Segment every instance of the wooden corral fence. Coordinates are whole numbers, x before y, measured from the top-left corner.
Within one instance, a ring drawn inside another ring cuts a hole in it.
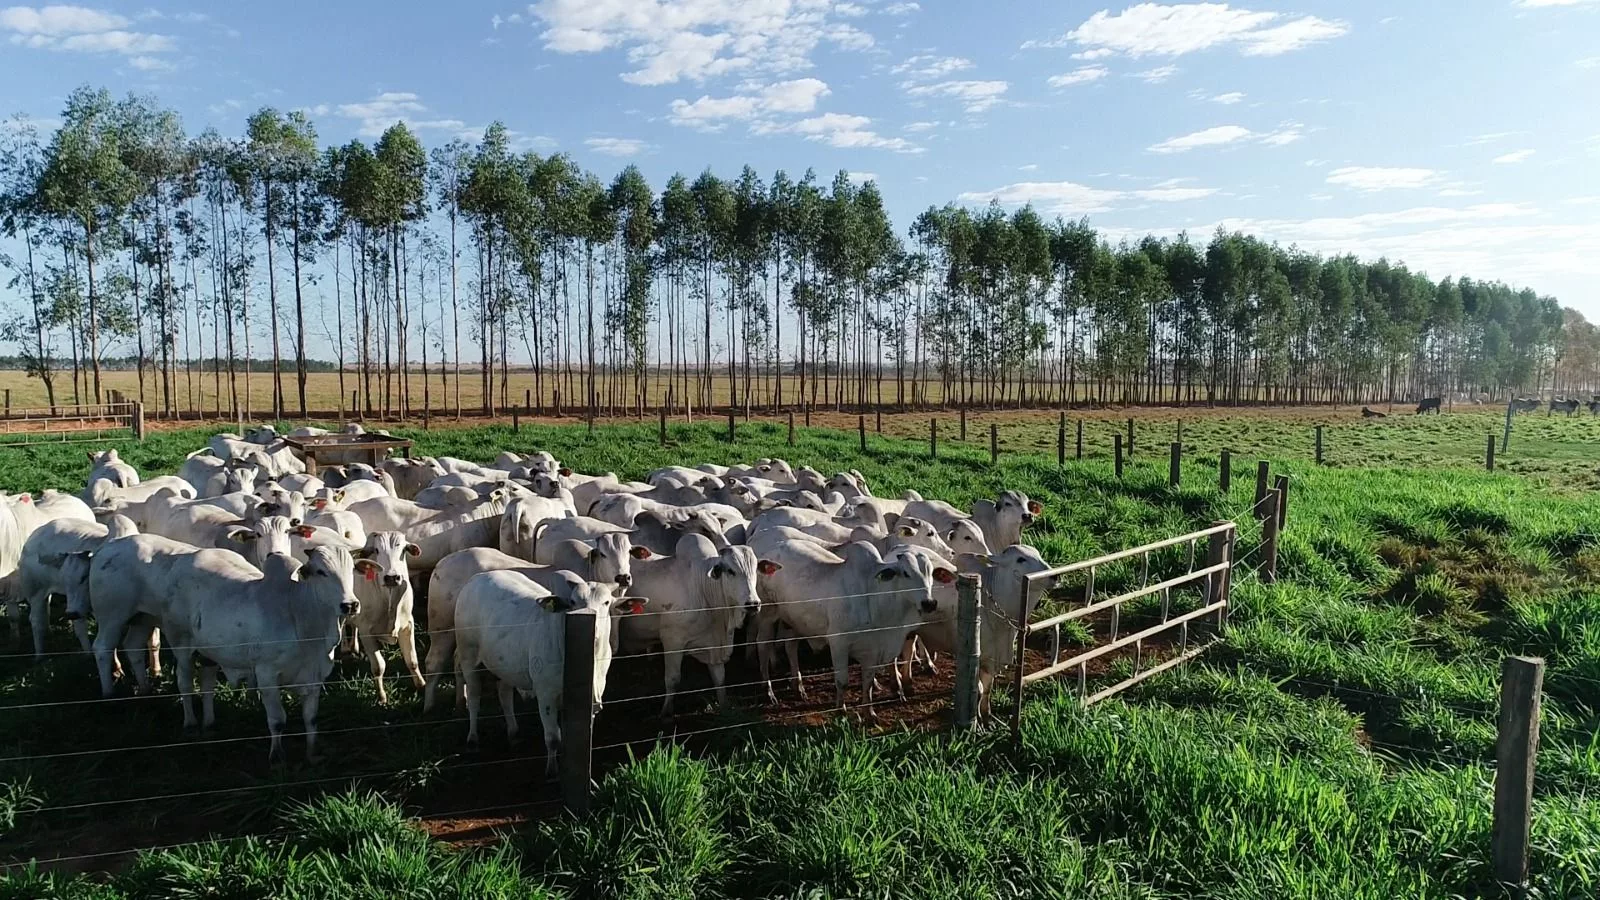
[[[99,404],[59,405],[55,407],[12,408],[9,389],[4,392],[4,406],[0,421],[0,447],[69,443],[82,443],[124,439],[143,440],[145,432],[145,411],[142,402],[126,400],[118,391],[110,391],[110,402]]]
[[[1086,706],[1112,696],[1137,683],[1195,658],[1220,637],[1227,618],[1230,573],[1237,526],[1232,522],[1220,522],[1199,531],[1031,574],[1024,579],[1017,605],[1026,620],[1032,605],[1028,599],[1038,594],[1046,580],[1081,574],[1085,581],[1081,606],[1035,621],[1023,621],[1018,629],[1015,665],[1013,669],[1015,704],[1012,723],[1013,736],[1020,736],[1023,695],[1028,684],[1076,670],[1080,697]],[[1088,624],[1092,616],[1107,619],[1108,640],[1065,659],[1060,658],[1060,627],[1076,620]],[[1106,598],[1096,599],[1096,573],[1103,567],[1136,559],[1139,564],[1138,586]],[[1132,651],[1132,673],[1092,694],[1088,693],[1089,665],[1128,649]],[[1154,596],[1160,596],[1159,622],[1129,634],[1121,634],[1122,609],[1127,603]],[[1178,546],[1186,547],[1185,573],[1150,584],[1151,554]],[[1050,660],[1044,667],[1028,672],[1025,653],[1029,637],[1047,631],[1052,634]],[[1177,630],[1176,653],[1153,665],[1146,665],[1146,644]],[[1188,587],[1200,590],[1201,606],[1177,615],[1172,615],[1172,592]],[[1198,631],[1209,621],[1215,624],[1197,644],[1191,631]],[[1197,554],[1200,543],[1205,542],[1205,565],[1196,569]]]

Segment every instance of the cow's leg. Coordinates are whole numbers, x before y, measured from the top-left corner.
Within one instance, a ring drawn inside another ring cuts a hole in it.
[[[790,667],[795,690],[799,698],[806,699],[804,681],[798,657],[798,640],[791,639],[784,642],[784,647],[788,663]]]
[[[833,663],[835,690],[835,700],[837,708],[842,709],[846,708],[845,696],[847,687],[849,671],[849,658],[848,647],[843,641],[837,640],[830,641],[830,652]],[[863,669],[862,676],[864,686],[868,677],[868,673]]]
[[[991,713],[990,703],[992,695],[992,685],[994,677],[992,672],[980,669],[978,679],[979,695],[978,714],[980,719],[986,719],[990,717]]]
[[[425,683],[423,674],[418,659],[415,636],[415,625],[408,624],[401,629],[398,638],[399,651],[403,661],[411,675],[414,687],[419,690],[424,688]]]
[[[282,748],[282,737],[286,722],[286,715],[282,702],[277,672],[257,669],[256,678],[265,711],[270,738],[269,757],[269,764],[282,763],[284,755]]]
[[[892,664],[894,668],[897,687],[904,694],[903,683],[909,683],[913,677],[913,667],[916,659],[917,649],[917,639],[914,634],[907,636],[903,642],[901,651]],[[902,663],[904,667],[903,676],[901,669]]]
[[[670,718],[673,713],[673,703],[674,695],[681,680],[681,674],[684,652],[682,648],[666,649],[663,657],[664,665],[664,683],[665,695],[660,715],[664,718]]]
[[[101,685],[102,696],[108,698],[112,696],[114,688],[113,665],[117,645],[126,627],[127,622],[109,618],[97,618],[97,629],[93,642],[94,653]]]
[[[215,665],[203,665],[201,669],[202,733],[209,731],[215,724],[215,691],[218,669]]]
[[[305,732],[307,762],[313,763],[320,762],[320,757],[317,750],[317,729],[316,720],[319,708],[322,689],[321,683],[310,683],[297,688],[301,700],[303,725]]]
[[[758,619],[752,647],[756,650],[761,678],[765,686],[769,704],[774,705],[778,703],[773,687],[770,673],[772,657],[770,642],[771,635],[767,624]]]
[[[50,611],[49,596],[48,592],[36,592],[27,598],[29,606],[29,617],[33,640],[35,662],[42,662],[44,658],[44,646]],[[21,636],[20,628],[17,635]]]
[[[455,653],[456,645],[453,628],[438,629],[430,635],[431,641],[425,662],[424,673],[424,713],[429,712],[433,708],[438,682],[442,674],[449,670]]]
[[[725,681],[726,677],[726,663],[708,663],[708,667],[713,685],[715,689],[716,701],[719,708],[724,708],[727,704],[727,694]]]
[[[148,671],[152,678],[159,678],[161,674],[160,650],[161,644],[161,632],[159,627],[151,627],[146,643],[150,654]]]
[[[195,692],[194,675],[194,656],[192,650],[184,645],[184,641],[176,641],[173,647],[176,664],[176,680],[183,712],[183,728],[186,733],[194,731],[199,725],[194,711],[193,696]],[[140,662],[136,655],[139,651],[129,648],[129,657],[130,665],[136,673],[140,670]]]
[[[465,704],[468,712],[469,730],[467,740],[468,750],[476,750],[479,746],[478,721],[481,698],[481,686],[477,669],[477,659],[458,659],[456,679],[465,694]]]
[[[72,629],[75,636],[82,651],[87,652],[91,651],[92,647],[90,636],[88,630],[88,622],[86,618],[80,617],[72,621]]]
[[[379,643],[375,637],[366,633],[358,632],[357,639],[361,654],[367,657],[374,679],[379,705],[387,705],[388,700],[384,682],[384,677],[386,665]]]
[[[515,689],[509,682],[502,679],[498,684],[498,701],[505,720],[508,744],[514,746],[518,745],[520,728],[516,717],[515,706]]]
[[[543,731],[546,754],[546,766],[545,773],[547,778],[554,778],[557,773],[557,761],[561,748],[561,741],[559,717],[559,710],[551,697],[539,697],[539,714]]]
[[[151,637],[156,632],[153,626],[136,621],[128,630],[123,642],[122,652],[126,656],[135,681],[135,694],[146,695],[154,692],[153,677],[150,673],[159,666],[155,661],[159,654],[159,643]]]

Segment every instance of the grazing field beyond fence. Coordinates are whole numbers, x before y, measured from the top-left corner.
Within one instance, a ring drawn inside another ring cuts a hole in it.
[[[487,460],[503,449],[547,449],[576,470],[639,477],[658,466],[779,456],[829,472],[859,468],[880,496],[913,490],[960,505],[1013,488],[1045,504],[1027,538],[1051,564],[1069,564],[1225,522],[1238,522],[1226,631],[1200,658],[1084,710],[1076,677],[1029,685],[1015,744],[1005,727],[949,733],[950,663],[916,682],[909,702],[882,702],[880,722],[834,713],[821,659],[804,658],[819,690],[770,708],[752,670],[730,671],[730,707],[713,711],[704,668],[686,665],[676,723],[655,720],[662,669],[653,658],[618,661],[596,728],[598,787],[587,819],[564,817],[537,740],[513,749],[486,716],[483,752],[465,755],[463,716],[448,711],[425,717],[408,679],[396,678],[381,708],[364,665],[340,664],[322,702],[323,763],[268,767],[258,699],[245,690],[221,690],[216,731],[185,742],[169,678],[152,698],[101,702],[92,667],[64,626],[51,631],[48,660],[36,667],[21,649],[0,654],[0,856],[14,864],[0,880],[0,898],[230,896],[630,897],[861,897],[1362,898],[1499,896],[1489,861],[1499,662],[1510,653],[1546,657],[1543,731],[1536,772],[1530,882],[1535,897],[1600,895],[1600,643],[1600,502],[1592,492],[1600,426],[1588,419],[1520,415],[1495,473],[1482,471],[1484,436],[1504,421],[1490,412],[1395,417],[1363,423],[1357,411],[1215,415],[1172,410],[1136,417],[1133,453],[1120,479],[1112,471],[1112,434],[1126,434],[1125,416],[1068,414],[1064,465],[1057,462],[1057,416],[970,416],[964,442],[956,414],[940,413],[938,454],[930,456],[927,415],[868,419],[865,451],[855,430],[800,428],[792,447],[782,420],[740,424],[729,443],[724,422],[658,425],[396,428],[423,453]],[[0,448],[0,488],[80,490],[83,447]],[[1257,458],[1288,477],[1291,501],[1277,551],[1276,584],[1261,579],[1263,529],[1253,510]],[[188,429],[114,444],[143,473],[172,472],[209,432]],[[1106,597],[1174,574],[1121,559],[1096,573]],[[1162,597],[1152,592],[1121,610],[1125,632],[1162,620]],[[1062,620],[1063,659],[1099,640],[1080,620]],[[1182,483],[1170,485],[1168,449],[1182,417]],[[1089,687],[1132,674],[1129,660],[1088,672]],[[1071,584],[1040,606],[1039,620],[1072,608]],[[1232,450],[1232,490],[1218,492],[1220,451]],[[1313,425],[1321,422],[1326,465],[1313,464]],[[999,459],[991,464],[987,430],[996,423]],[[1086,421],[1082,461],[1075,446],[1078,419]]]

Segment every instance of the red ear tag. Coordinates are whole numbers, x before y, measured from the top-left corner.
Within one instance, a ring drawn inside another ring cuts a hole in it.
[[[298,529],[298,534],[303,538],[311,538],[314,533],[314,529],[309,526],[303,526]]]
[[[366,581],[371,582],[376,582],[378,577],[376,567],[364,567],[364,576]]]
[[[27,493],[20,494],[20,502],[27,504],[32,502],[31,494]]]
[[[952,583],[955,579],[954,574],[948,570],[943,568],[937,568],[934,574],[935,580],[942,584],[947,584]]]
[[[629,603],[628,608],[628,612],[631,614],[641,614],[645,605],[639,601],[635,600]]]

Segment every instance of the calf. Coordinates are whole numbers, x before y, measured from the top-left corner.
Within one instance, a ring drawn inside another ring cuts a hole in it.
[[[1009,546],[1020,542],[1022,530],[1042,512],[1042,505],[1018,491],[1004,491],[995,501],[981,500],[975,503],[970,517],[951,505],[940,501],[914,501],[906,505],[905,513],[928,521],[945,531],[962,518],[971,518],[980,529],[989,548]]]
[[[121,460],[118,452],[115,448],[97,452],[89,452],[90,472],[86,482],[91,485],[98,480],[104,480],[119,488],[133,487],[140,483],[140,478],[133,466]]]
[[[515,742],[518,730],[513,701],[517,692],[533,696],[538,707],[547,753],[546,776],[554,776],[561,747],[559,714],[563,703],[565,652],[565,616],[551,611],[554,599],[550,592],[516,572],[498,571],[479,574],[468,581],[459,594],[457,615],[458,641],[457,671],[465,691],[469,722],[467,745],[474,750],[479,745],[478,720],[481,697],[479,666],[486,668],[499,679],[499,700],[506,718],[508,738]],[[641,606],[634,598],[615,598],[601,585],[585,584],[575,590],[575,605],[595,615],[591,712],[601,705],[612,655],[612,612]]]
[[[719,550],[710,540],[698,535],[687,535],[678,542],[674,556],[642,560],[633,567],[634,581],[629,593],[649,599],[650,613],[625,619],[622,630],[623,642],[641,647],[660,645],[664,652],[665,692],[661,715],[671,717],[685,653],[708,666],[719,706],[726,703],[725,672],[735,641],[735,632],[761,608],[756,576],[770,576],[781,568],[774,562],[759,559],[752,548],[727,546]]]
[[[836,703],[843,708],[850,661],[861,664],[863,701],[871,713],[875,675],[884,665],[892,665],[908,635],[938,609],[931,592],[933,584],[954,582],[954,567],[922,554],[897,552],[884,559],[871,544],[850,544],[838,556],[809,541],[789,541],[768,549],[761,555],[779,568],[763,582],[763,608],[758,617],[756,634],[761,673],[770,700],[776,702],[770,680],[771,650],[780,623],[816,645],[826,644],[832,655]],[[789,640],[786,649],[798,693],[804,697],[796,644]]]
[[[178,476],[192,485],[198,497],[208,497],[235,491],[252,489],[255,479],[265,470],[265,457],[246,459],[228,459],[218,456],[207,448],[189,456],[179,470]]]
[[[364,545],[353,554],[354,559],[369,561],[373,566],[363,568],[362,576],[354,581],[354,593],[360,605],[358,613],[351,617],[360,653],[368,659],[375,682],[380,705],[387,705],[387,693],[384,683],[385,663],[381,644],[397,644],[402,659],[411,675],[414,686],[421,691],[425,684],[417,653],[413,612],[414,594],[406,558],[420,555],[420,548],[408,542],[404,534],[392,531],[381,531],[369,534]]]
[[[61,569],[67,554],[97,551],[106,541],[138,533],[134,522],[123,515],[112,515],[106,524],[72,518],[55,519],[38,526],[24,541],[18,567],[12,575],[4,579],[8,619],[18,621],[18,605],[25,602],[28,606],[36,661],[42,661],[51,595],[66,595],[66,589],[61,580]],[[90,646],[85,619],[68,614],[81,648],[88,652]]]
[[[1441,398],[1437,397],[1431,397],[1429,398],[1423,398],[1419,403],[1416,409],[1416,414],[1420,415],[1429,412],[1436,414],[1441,414]]]
[[[1363,406],[1361,412],[1362,418],[1385,418],[1387,414],[1373,410],[1366,406]]]
[[[129,487],[120,487],[105,479],[92,479],[81,498],[94,508],[113,506],[120,503],[142,503],[164,488],[172,488],[181,499],[195,499],[198,495],[196,488],[189,482],[175,476],[158,476]]]
[[[1559,400],[1553,398],[1550,402],[1547,416],[1559,411],[1564,413],[1568,418],[1577,411],[1580,405],[1579,401],[1575,399],[1567,399]]]

